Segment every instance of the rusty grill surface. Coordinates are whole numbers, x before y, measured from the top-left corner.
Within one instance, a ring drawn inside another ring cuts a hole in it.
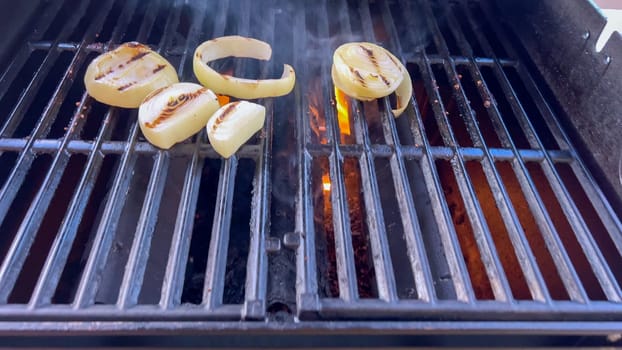
[[[486,2],[316,1],[298,5],[273,0],[260,4],[251,0],[207,1],[64,1],[43,2],[33,31],[3,67],[0,86],[0,331],[63,329],[66,320],[77,330],[136,330],[317,329],[382,331],[453,330],[577,331],[603,333],[622,329],[622,224],[561,127],[546,86],[525,64],[512,34]],[[191,68],[192,52],[204,39],[235,34],[250,36],[272,43],[275,57],[264,63],[242,60],[221,62],[218,68],[246,76],[269,77],[279,73],[283,63],[292,63],[298,75],[294,92],[286,97],[258,101],[267,106],[266,127],[233,157],[222,161],[209,145],[204,132],[166,152],[144,141],[136,121],[136,111],[106,107],[86,95],[82,78],[87,65],[98,54],[130,39],[146,43],[171,61],[183,81],[195,81]],[[369,41],[381,44],[406,63],[413,80],[414,98],[403,116],[395,120],[390,113],[390,99],[362,103],[336,95],[329,75],[333,49],[346,41]]]

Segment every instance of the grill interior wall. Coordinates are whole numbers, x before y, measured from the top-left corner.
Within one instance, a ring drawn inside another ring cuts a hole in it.
[[[0,76],[0,319],[86,319],[219,320],[308,319],[520,319],[525,320],[622,319],[622,271],[622,224],[572,147],[541,89],[507,37],[509,30],[487,2],[371,1],[323,1],[301,4],[271,0],[264,3],[242,0],[220,2],[111,0],[86,2],[56,1],[41,3],[41,17]],[[90,59],[121,42],[135,40],[150,44],[175,65],[183,81],[196,81],[191,70],[192,50],[205,39],[236,34],[255,37],[273,44],[273,59],[268,62],[225,60],[216,64],[218,69],[253,78],[276,76],[284,63],[292,63],[297,73],[296,89],[288,96],[258,101],[268,107],[265,128],[229,160],[221,160],[207,142],[205,131],[165,152],[147,144],[136,123],[136,111],[106,107],[86,95],[82,78]],[[334,48],[347,41],[373,41],[385,46],[406,64],[413,80],[414,98],[404,115],[396,119],[389,113],[392,97],[366,103],[336,98],[329,71]]]

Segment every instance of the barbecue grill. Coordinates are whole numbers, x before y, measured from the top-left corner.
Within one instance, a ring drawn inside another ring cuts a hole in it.
[[[622,43],[617,32],[600,53],[593,48],[605,20],[588,1],[326,1],[293,2],[236,0],[221,1],[52,0],[21,7],[3,22],[9,36],[1,46],[0,109],[0,327],[3,342],[61,344],[60,333],[85,346],[107,335],[124,335],[128,344],[188,344],[210,336],[215,345],[227,343],[219,335],[236,334],[236,344],[376,345],[489,343],[494,339],[512,341],[515,345],[588,344],[619,344],[622,327],[622,188],[619,175],[621,111]],[[86,95],[82,78],[91,59],[123,42],[135,40],[149,45],[175,65],[182,81],[196,81],[191,68],[192,52],[202,41],[225,35],[252,36],[273,45],[271,62],[226,59],[215,63],[218,70],[256,78],[274,77],[286,62],[298,72],[295,91],[284,97],[259,100],[267,109],[265,127],[231,158],[224,160],[211,148],[204,131],[165,152],[147,143],[137,124],[137,111],[105,106]],[[348,40],[378,42],[407,64],[415,88],[411,105],[399,119],[390,115],[392,97],[370,102],[353,101],[334,89],[329,73],[333,50]]]

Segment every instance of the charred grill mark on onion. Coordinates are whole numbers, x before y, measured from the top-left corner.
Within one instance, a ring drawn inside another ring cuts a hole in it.
[[[149,51],[144,51],[136,54],[131,57],[126,63],[126,66],[133,62],[141,59],[150,53]],[[105,77],[117,71],[113,66],[106,71],[97,75],[94,79],[96,80],[100,80]],[[158,65],[153,71],[154,74],[161,70],[165,68],[165,65]],[[125,66],[123,63],[116,65],[120,73]],[[135,47],[134,45],[129,47]],[[125,89],[118,90],[121,91]]]
[[[156,66],[157,67],[153,69],[152,72],[154,74],[160,71],[166,67],[166,65],[162,64],[160,64]]]
[[[374,54],[373,50],[369,49],[362,45],[359,45],[359,46],[367,55],[369,59],[376,69],[377,72],[381,71],[380,70],[377,60],[377,59]]]
[[[121,86],[117,89],[119,91],[123,91],[136,84],[138,82],[134,81],[132,82],[130,82],[125,84]]]
[[[230,115],[237,106],[239,103],[239,101],[235,101],[237,102],[230,103],[222,113],[217,118],[214,122],[212,129],[214,132],[218,126]]]
[[[114,70],[112,67],[105,72],[103,72],[95,76],[94,80],[99,80],[103,78],[114,71]]]
[[[162,87],[152,92],[146,97],[145,98],[142,102],[143,103],[144,103],[150,100],[164,90],[169,88],[171,86],[165,86],[167,87]]]
[[[380,77],[383,81],[388,88],[391,84],[389,81],[384,75],[381,74],[379,75]]]
[[[148,51],[142,51],[132,56],[126,63],[127,64],[141,59],[151,53]]]
[[[378,63],[377,58],[374,54],[373,50],[365,47],[366,46],[360,45],[358,46],[365,52],[378,73],[378,75],[382,80],[388,88],[391,84],[391,83],[384,75],[380,73],[381,70]],[[360,77],[359,79],[360,79],[362,83],[363,81]],[[385,56],[388,56],[393,61],[391,57],[387,55]],[[357,75],[357,79],[359,75]],[[363,86],[365,86],[364,83]]]
[[[363,45],[359,45],[359,46],[362,50],[366,52],[367,55],[371,58],[373,58],[374,57],[372,49],[370,49],[366,47]]]
[[[352,74],[356,76],[356,77],[359,81],[361,85],[365,87],[367,86],[366,82],[358,70],[350,66],[349,68]]]
[[[167,105],[154,121],[145,123],[145,127],[154,128],[163,122],[168,119],[179,109],[185,105],[190,101],[196,98],[206,91],[206,88],[202,88],[192,93],[182,93],[176,98],[170,100]],[[148,97],[149,100],[152,96]]]

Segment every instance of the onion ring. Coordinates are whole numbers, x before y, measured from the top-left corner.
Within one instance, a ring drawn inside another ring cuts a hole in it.
[[[369,101],[387,96],[395,92],[397,99],[397,108],[392,110],[395,117],[401,115],[406,108],[412,95],[412,83],[407,70],[399,60],[387,50],[377,45],[365,42],[345,43],[335,50],[333,57],[333,64],[331,68],[331,74],[334,85],[349,96],[362,101]]]
[[[236,57],[255,58],[261,60],[269,60],[272,53],[270,45],[260,40],[238,36],[226,36],[207,41],[201,44],[195,51],[193,62],[194,73],[201,84],[217,93],[231,96],[242,99],[253,99],[282,96],[291,92],[295,83],[295,70],[289,65],[285,64],[282,76],[278,79],[267,79],[259,80],[240,78],[216,72],[206,63],[226,57]]]

